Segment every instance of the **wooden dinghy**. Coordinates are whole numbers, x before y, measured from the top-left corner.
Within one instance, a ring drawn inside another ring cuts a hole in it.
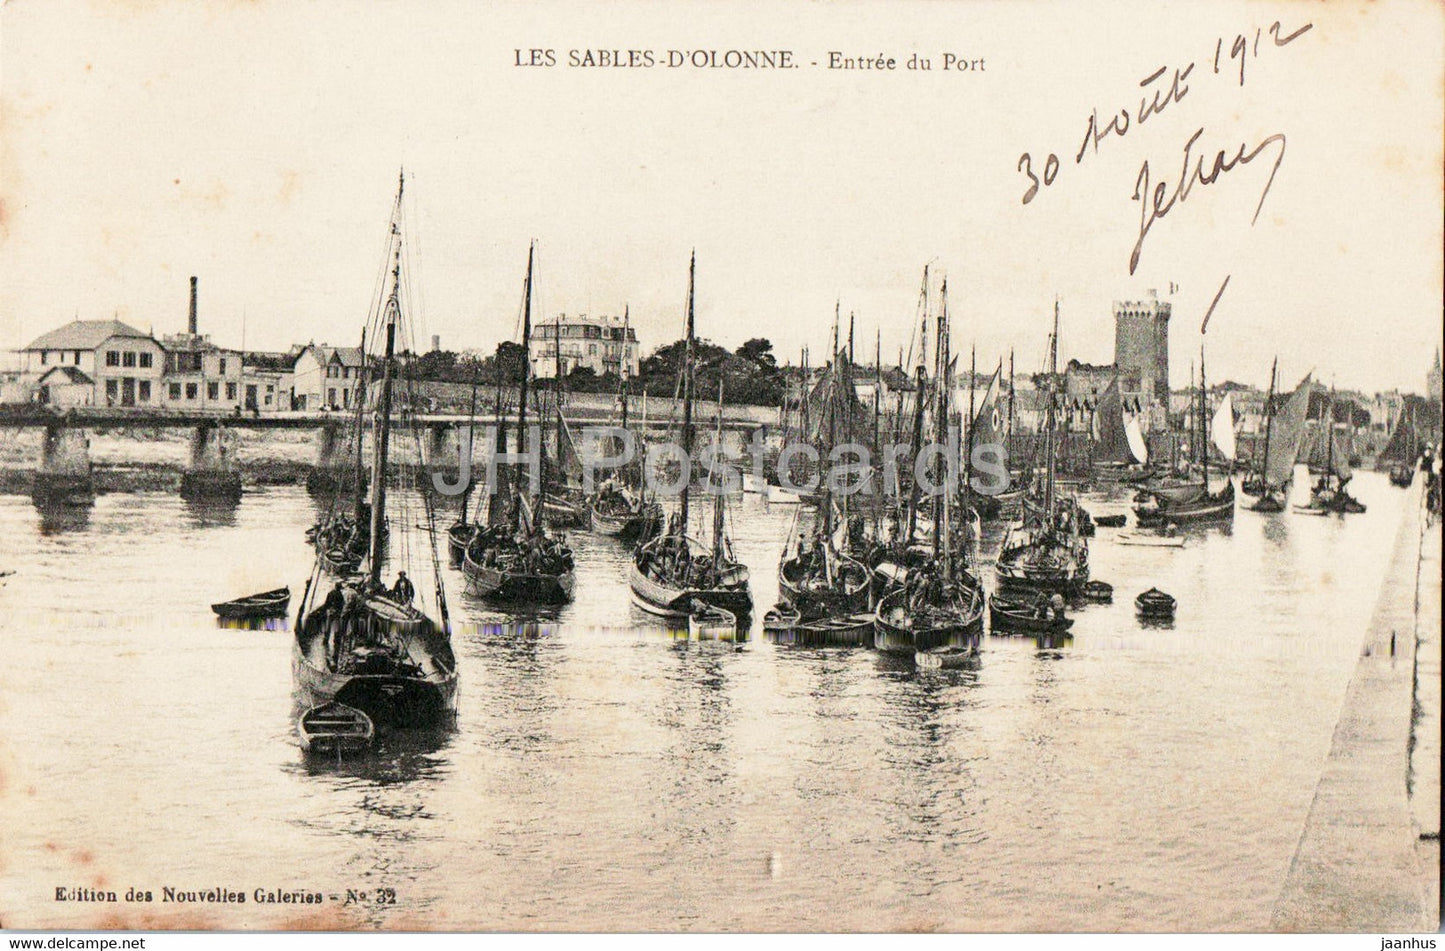
[[[213,612],[220,617],[230,619],[247,619],[281,617],[287,615],[290,593],[288,586],[277,589],[211,605]]]
[[[1113,528],[1124,527],[1127,523],[1127,516],[1124,514],[1113,514],[1109,515],[1102,515],[1093,517],[1093,522],[1096,526]]]
[[[737,631],[737,616],[732,612],[694,597],[691,602],[687,619],[689,638],[701,640],[725,640],[735,638]]]
[[[1082,588],[1082,593],[1085,600],[1097,603],[1111,603],[1113,599],[1113,589],[1111,585],[1102,581],[1090,581]]]
[[[781,634],[789,632],[801,622],[801,612],[794,606],[785,602],[780,602],[765,613],[763,621],[763,630],[765,634]]]
[[[1058,633],[1068,630],[1074,621],[1064,616],[1063,609],[1050,604],[1050,599],[1042,597],[1011,597],[995,593],[989,600],[991,628],[996,632],[1037,634],[1042,633]]]
[[[915,652],[914,657],[916,666],[922,669],[945,669],[962,667],[977,653],[976,646],[954,646],[950,645],[934,648],[930,650]]]
[[[369,749],[375,738],[375,727],[371,718],[361,710],[341,703],[331,702],[307,709],[298,719],[297,730],[303,751],[313,754],[343,756],[359,754]]]
[[[1176,599],[1156,588],[1152,588],[1137,596],[1135,602],[1137,614],[1142,618],[1157,620],[1166,620],[1174,617],[1177,604]]]

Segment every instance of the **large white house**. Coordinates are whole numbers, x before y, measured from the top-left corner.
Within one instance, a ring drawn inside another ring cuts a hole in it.
[[[530,360],[534,377],[549,378],[556,376],[559,365],[563,377],[579,367],[587,367],[600,376],[608,372],[617,374],[620,361],[630,377],[638,373],[638,343],[634,329],[620,316],[589,317],[583,314],[570,317],[562,314],[532,326]]]
[[[117,320],[74,320],[36,339],[20,351],[24,373],[37,381],[37,399],[75,406],[77,390],[88,379],[93,385],[93,405],[113,407],[158,407],[164,402],[160,384],[166,368],[165,349],[153,336]],[[63,378],[49,372],[56,368],[67,368]]]

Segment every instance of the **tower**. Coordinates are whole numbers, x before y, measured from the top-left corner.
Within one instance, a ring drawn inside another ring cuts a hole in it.
[[[1139,397],[1142,405],[1161,404],[1167,407],[1169,395],[1168,327],[1173,305],[1158,299],[1156,290],[1150,289],[1147,299],[1139,301],[1115,301],[1113,306],[1116,329],[1115,348],[1115,365],[1120,376],[1121,395]]]
[[[1438,403],[1442,400],[1442,368],[1440,348],[1437,346],[1433,365],[1427,375],[1427,390],[1430,401]]]

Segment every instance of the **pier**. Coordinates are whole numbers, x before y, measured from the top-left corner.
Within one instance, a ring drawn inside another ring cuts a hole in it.
[[[1439,677],[1440,525],[1426,526],[1422,503],[1423,476],[1416,477],[1399,526],[1392,556],[1333,735],[1332,745],[1270,925],[1277,932],[1435,932],[1439,926],[1439,752],[1435,745],[1433,770],[1412,753],[1424,740],[1417,731],[1418,651],[1423,643],[1433,650],[1435,679]]]

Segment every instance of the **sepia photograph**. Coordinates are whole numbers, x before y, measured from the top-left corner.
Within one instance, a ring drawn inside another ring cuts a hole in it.
[[[1435,2],[1064,0],[552,0],[6,0],[0,10],[0,925],[12,947],[78,947],[52,935],[276,932],[656,933],[1325,934],[1431,949],[1440,927],[1442,337],[1445,333],[1445,9]]]

